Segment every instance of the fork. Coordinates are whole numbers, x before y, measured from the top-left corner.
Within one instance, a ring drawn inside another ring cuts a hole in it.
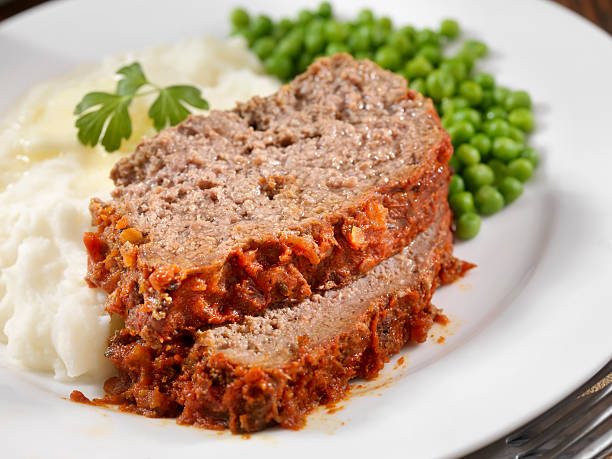
[[[466,459],[496,458],[505,459],[559,458],[588,459],[601,458],[612,452],[612,383],[595,392],[585,393],[593,386],[612,372],[612,360],[610,360],[596,375],[559,403],[535,419],[501,439],[485,447],[466,456]]]

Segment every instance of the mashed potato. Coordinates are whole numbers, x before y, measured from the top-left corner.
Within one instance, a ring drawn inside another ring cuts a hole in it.
[[[80,69],[69,75],[43,83],[32,89],[0,122],[0,339],[6,343],[8,356],[14,361],[32,369],[54,372],[58,378],[75,377],[86,374],[96,377],[105,377],[112,370],[102,354],[112,328],[111,319],[103,310],[104,294],[87,286],[84,280],[86,269],[86,255],[82,241],[83,232],[90,229],[88,202],[92,195],[104,196],[113,186],[107,175],[115,161],[133,150],[143,135],[153,135],[154,131],[146,113],[152,99],[136,99],[130,108],[134,132],[131,139],[123,144],[120,152],[108,154],[101,147],[91,148],[79,145],[72,112],[83,94],[95,90],[113,91],[116,84],[115,70],[136,60],[141,63],[147,76],[158,85],[195,84],[202,88],[203,95],[214,109],[230,108],[239,100],[245,100],[255,95],[266,95],[278,89],[279,81],[263,75],[257,59],[249,53],[241,38],[224,41],[206,38],[109,58],[97,65]]]

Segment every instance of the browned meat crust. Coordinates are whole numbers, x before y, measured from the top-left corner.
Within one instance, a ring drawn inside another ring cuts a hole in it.
[[[347,382],[356,377],[373,378],[392,354],[397,353],[407,342],[423,342],[440,312],[429,302],[435,289],[441,282],[451,282],[473,266],[452,257],[451,213],[444,201],[435,222],[401,253],[383,262],[364,277],[345,288],[315,296],[293,307],[267,311],[264,316],[251,318],[243,324],[220,326],[198,333],[195,338],[183,337],[153,347],[124,330],[115,336],[108,350],[108,356],[120,370],[120,376],[108,381],[106,387],[111,401],[125,404],[126,408],[151,416],[178,416],[178,422],[212,428],[228,428],[235,432],[253,432],[275,424],[294,429],[301,427],[306,416],[316,405],[336,401],[345,393]],[[381,285],[381,279],[387,279],[386,285]]]
[[[90,209],[99,231],[84,235],[89,255],[88,282],[109,292],[106,309],[123,317],[130,332],[152,343],[164,341],[210,324],[239,321],[246,315],[262,314],[269,306],[279,302],[299,302],[317,291],[345,286],[397,252],[430,224],[449,178],[448,160],[452,151],[448,134],[442,129],[430,100],[407,88],[405,80],[366,61],[357,62],[345,54],[316,62],[306,73],[268,98],[255,98],[231,112],[212,112],[209,117],[195,116],[141,144],[132,156],[120,161],[111,174],[117,186],[111,202],[92,201]]]

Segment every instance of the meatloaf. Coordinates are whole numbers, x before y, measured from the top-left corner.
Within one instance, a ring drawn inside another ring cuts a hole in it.
[[[234,432],[253,432],[275,424],[288,428],[300,428],[306,415],[318,404],[335,401],[344,394],[349,380],[356,377],[373,378],[387,359],[409,342],[423,342],[439,312],[430,302],[434,289],[442,282],[450,282],[472,266],[452,257],[451,214],[444,201],[434,222],[398,254],[388,259],[348,286],[315,294],[297,305],[267,310],[263,316],[249,317],[239,324],[219,325],[190,336],[177,337],[166,343],[153,346],[123,330],[112,339],[107,354],[120,371],[120,375],[108,381],[105,387],[113,402],[126,403],[130,409],[152,416],[178,416],[178,422],[212,428],[229,428]]]
[[[97,232],[84,235],[89,257],[88,282],[109,292],[106,309],[123,317],[129,330],[150,341],[165,341],[186,331],[193,333],[204,325],[239,321],[246,315],[262,314],[270,305],[303,301],[314,292],[345,286],[403,248],[431,223],[449,177],[448,161],[452,151],[448,134],[443,130],[430,100],[407,88],[405,79],[366,61],[356,61],[346,54],[318,60],[302,75],[267,98],[256,97],[230,111],[213,111],[207,116],[192,116],[182,123],[142,142],[132,155],[119,161],[110,174],[116,186],[109,201],[93,200],[90,207]]]

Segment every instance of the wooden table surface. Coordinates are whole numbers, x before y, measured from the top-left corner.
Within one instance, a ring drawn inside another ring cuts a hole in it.
[[[612,35],[612,0],[553,0],[575,11],[583,16]],[[36,5],[43,3],[49,0],[8,0],[8,2],[0,5],[0,21]]]
[[[556,2],[569,8],[580,14],[612,35],[612,0],[555,0]]]

